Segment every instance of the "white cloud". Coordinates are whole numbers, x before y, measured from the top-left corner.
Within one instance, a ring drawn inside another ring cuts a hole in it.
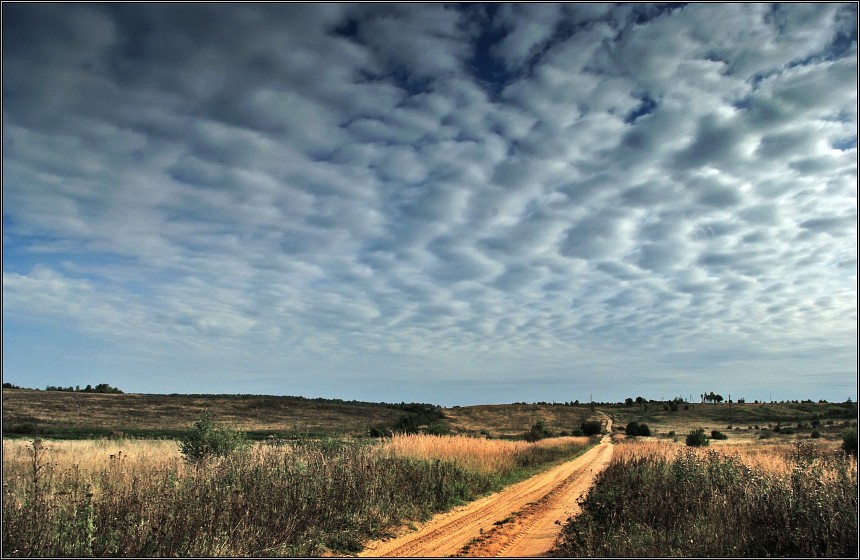
[[[327,379],[340,379],[346,392],[391,384],[403,370],[428,379],[457,380],[469,386],[529,374],[574,393],[585,382],[610,392],[617,372],[644,364],[675,384],[686,367],[697,369],[696,384],[713,383],[722,363],[774,372],[792,361],[785,351],[806,352],[796,363],[820,363],[825,371],[850,371],[844,357],[856,352],[856,42],[851,35],[857,11],[846,5],[618,5],[523,5],[476,9],[434,5],[179,7],[170,12],[146,6],[3,7],[10,45],[4,52],[4,325],[36,320],[121,344],[130,355],[174,358],[202,384],[197,360],[219,360],[238,376],[299,381],[322,392]],[[667,348],[698,347],[690,355],[665,354]],[[461,398],[480,402],[479,391]],[[475,65],[501,64],[491,72]]]

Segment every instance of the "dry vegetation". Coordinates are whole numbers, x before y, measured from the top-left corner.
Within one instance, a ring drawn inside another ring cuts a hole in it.
[[[162,435],[175,437],[190,426],[204,411],[209,411],[221,421],[246,431],[327,435],[363,432],[369,426],[394,424],[407,413],[380,404],[307,399],[292,397],[246,395],[153,395],[131,394],[95,394],[17,389],[3,389],[3,432],[12,431],[23,426],[31,433],[34,428],[65,435],[61,430],[66,430],[69,436],[87,437],[88,431],[103,436],[128,434],[135,435]]]
[[[508,404],[504,405],[485,405],[444,408],[446,420],[454,430],[460,433],[493,437],[519,437],[537,421],[543,421],[547,428],[556,433],[570,432],[579,427],[582,421],[601,418],[596,412],[589,409],[588,405],[567,406],[558,404]]]
[[[857,557],[857,461],[834,446],[805,440],[788,446],[758,445],[695,449],[676,444],[650,441],[619,444],[608,468],[600,475],[583,505],[583,514],[567,524],[554,554],[561,556],[720,557],[805,557],[820,556]]]
[[[222,459],[213,459],[199,467],[182,461],[175,441],[4,441],[3,466],[3,549],[6,556],[315,556],[329,552],[357,552],[365,540],[381,536],[405,520],[420,519],[534,473],[536,468],[583,452],[588,441],[582,439],[545,440],[537,444],[473,441],[470,447],[457,437],[399,436],[396,444],[327,439],[261,443]],[[487,454],[493,455],[501,470],[488,470]]]
[[[423,460],[437,460],[453,462],[462,465],[466,468],[480,473],[510,473],[530,462],[530,458],[544,450],[565,449],[585,449],[589,443],[589,437],[566,437],[546,439],[533,443],[522,441],[494,440],[464,436],[400,435],[396,435],[383,443],[383,448],[391,451],[398,456],[407,457]]]

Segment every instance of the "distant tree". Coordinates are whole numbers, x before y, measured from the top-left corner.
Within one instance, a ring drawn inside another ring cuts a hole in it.
[[[632,406],[634,401],[633,400],[631,397],[627,397],[624,402],[626,406],[630,407]]]

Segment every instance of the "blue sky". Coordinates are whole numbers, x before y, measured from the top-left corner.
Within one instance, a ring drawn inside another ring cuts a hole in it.
[[[31,387],[109,383],[130,392],[266,393],[381,401],[422,401],[446,405],[685,396],[711,391],[752,399],[857,399],[857,4],[263,4],[3,4],[3,381]]]

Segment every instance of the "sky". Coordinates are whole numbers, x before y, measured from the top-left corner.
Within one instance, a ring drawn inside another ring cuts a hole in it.
[[[31,388],[108,383],[127,392],[266,394],[453,405],[688,397],[711,391],[734,398],[857,400],[857,4],[702,4],[85,4],[3,3],[3,381]]]

